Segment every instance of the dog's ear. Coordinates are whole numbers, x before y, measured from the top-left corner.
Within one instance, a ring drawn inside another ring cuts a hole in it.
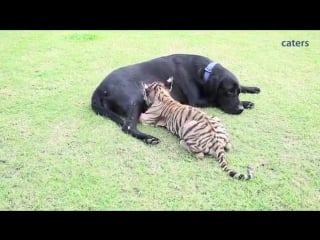
[[[172,76],[166,80],[164,84],[166,88],[168,88],[170,93],[171,89],[172,91],[173,81],[173,76]]]
[[[210,90],[210,95],[215,96],[217,96],[218,92],[218,88],[219,88],[222,82],[222,78],[218,75],[214,74],[211,76],[210,77],[208,81],[207,80],[208,88],[209,92]]]

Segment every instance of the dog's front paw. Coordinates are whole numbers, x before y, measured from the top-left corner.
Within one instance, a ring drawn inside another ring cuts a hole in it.
[[[260,93],[261,90],[259,89],[261,88],[255,87],[252,88],[252,93]]]
[[[148,137],[144,139],[144,142],[148,144],[155,145],[159,143],[160,141],[161,140],[157,138],[152,136],[148,136]]]
[[[243,101],[242,104],[245,109],[252,109],[254,107],[254,103],[252,102],[247,101]]]

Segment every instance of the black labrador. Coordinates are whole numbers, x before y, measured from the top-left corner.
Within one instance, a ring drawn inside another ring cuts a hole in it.
[[[218,63],[213,61],[206,57],[197,55],[181,54],[175,54],[154,59],[140,63],[119,68],[110,73],[101,83],[94,92],[92,98],[92,109],[98,114],[108,117],[121,126],[123,131],[149,144],[157,144],[159,139],[150,135],[145,134],[137,130],[137,124],[140,114],[146,110],[146,106],[143,99],[143,90],[142,83],[150,83],[154,81],[158,81],[165,82],[169,77],[173,77],[173,84],[171,94],[173,98],[182,103],[197,107],[217,107],[227,113],[234,114],[239,114],[245,109],[252,108],[254,104],[251,102],[239,100],[239,93],[260,93],[259,87],[248,87],[240,85],[235,75]],[[125,117],[124,120],[121,116]]]

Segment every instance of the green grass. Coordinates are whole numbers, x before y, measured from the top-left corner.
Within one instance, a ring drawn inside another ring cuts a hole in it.
[[[320,119],[319,107],[320,97],[319,72],[320,68],[320,44],[319,31],[0,31],[0,210],[320,210],[320,133],[319,129]],[[255,177],[252,181],[244,182],[231,179],[218,166],[217,162],[209,157],[199,161],[179,146],[178,139],[165,130],[151,126],[138,126],[141,131],[160,137],[161,143],[156,146],[149,146],[125,134],[112,122],[94,114],[90,107],[91,94],[104,77],[115,68],[173,53],[190,53],[204,55],[219,61],[237,76],[242,84],[258,86],[263,90],[259,95],[241,95],[241,99],[255,102],[255,108],[237,116],[225,114],[218,109],[208,108],[204,111],[221,118],[232,138],[233,149],[226,155],[231,167],[244,173],[248,164],[255,169]],[[285,48],[280,45],[283,40],[310,40],[310,46]]]

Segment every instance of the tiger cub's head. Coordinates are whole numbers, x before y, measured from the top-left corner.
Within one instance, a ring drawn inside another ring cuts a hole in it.
[[[147,106],[149,106],[153,104],[156,99],[161,100],[163,100],[159,98],[162,96],[170,96],[169,92],[172,90],[173,81],[173,77],[171,77],[164,82],[166,83],[158,82],[154,82],[150,84],[147,84],[143,83],[143,94],[144,100]]]

